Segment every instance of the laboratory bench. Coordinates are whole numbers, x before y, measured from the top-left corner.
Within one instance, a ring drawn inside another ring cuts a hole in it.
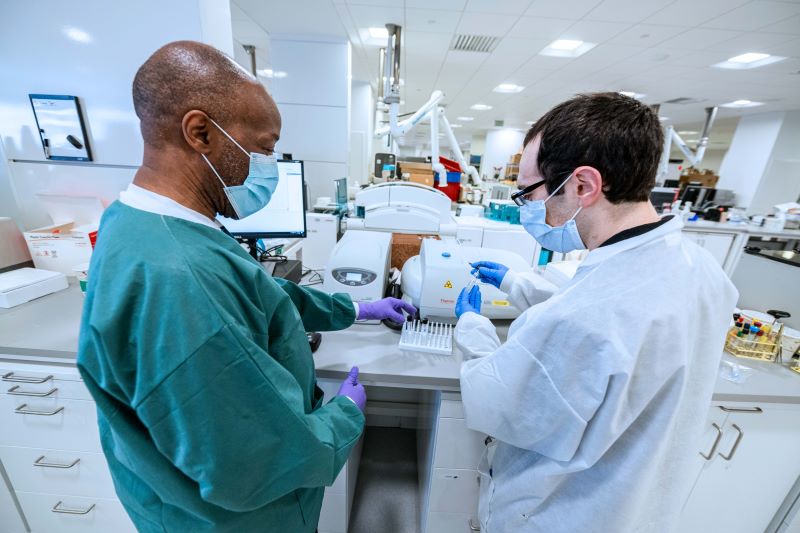
[[[75,363],[83,296],[74,284],[65,290],[0,313],[0,481],[0,533],[23,531],[21,514],[33,533],[56,531],[134,531],[114,493],[99,441],[94,403],[81,381]],[[725,353],[724,358],[752,368],[740,384],[719,377],[708,414],[707,426],[694,454],[696,478],[681,519],[681,531],[789,531],[782,517],[792,508],[793,488],[800,472],[800,376],[777,364],[739,360]],[[360,367],[360,379],[371,392],[370,404],[378,391],[413,391],[420,499],[419,531],[433,533],[477,531],[477,467],[487,437],[467,428],[459,393],[460,352],[450,356],[400,352],[398,346],[399,334],[381,325],[355,325],[345,331],[325,332],[314,358],[321,387],[333,395],[353,364]],[[319,532],[346,533],[357,474],[360,448],[356,449],[334,485],[326,489]],[[502,339],[507,332],[508,321],[497,327]],[[409,404],[402,406],[407,416]]]

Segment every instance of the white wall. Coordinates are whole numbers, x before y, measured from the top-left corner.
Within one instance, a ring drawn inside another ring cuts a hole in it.
[[[486,135],[473,135],[471,139],[470,152],[474,155],[484,155],[486,148]]]
[[[740,119],[729,149],[721,164],[718,188],[735,190],[736,196],[736,202],[737,206],[749,208],[764,173],[770,160],[773,147],[778,137],[785,114],[783,111],[744,116]]]
[[[792,111],[785,114],[778,136],[772,150],[771,156],[763,175],[750,203],[749,212],[754,213],[770,214],[774,212],[773,205],[797,200],[800,195],[800,111]]]
[[[304,161],[305,177],[309,187],[309,205],[313,205],[319,196],[333,197],[335,193],[333,180],[348,176],[351,91],[351,53],[349,41],[342,39],[274,34],[270,34],[272,68],[288,73],[286,77],[272,79],[272,94],[279,108],[282,118],[281,138],[276,147],[278,151],[291,153],[293,157]]]
[[[350,149],[348,165],[349,180],[351,184],[355,182],[362,184],[366,183],[371,172],[373,157],[374,108],[375,104],[370,83],[353,81],[351,89],[352,93],[351,102]]]
[[[136,70],[160,46],[177,39],[208,40],[230,50],[232,43],[226,41],[231,32],[215,25],[230,26],[230,16],[224,17],[229,2],[212,2],[208,0],[175,0],[171,2],[148,0],[132,3],[107,2],[102,0],[85,0],[71,4],[66,8],[59,0],[41,0],[36,2],[5,2],[0,17],[0,120],[0,138],[5,154],[0,172],[0,191],[13,190],[17,203],[17,220],[26,230],[49,223],[49,218],[37,196],[40,192],[65,192],[71,194],[94,194],[107,203],[113,201],[132,178],[141,161],[142,143],[131,97],[131,83]],[[28,97],[29,93],[76,95],[80,98],[87,123],[87,133],[95,160],[88,163],[63,163],[48,161],[44,157]],[[89,35],[90,42],[77,42],[66,37],[65,28],[75,27]]]
[[[502,167],[501,174],[501,178],[503,177],[506,164],[510,161],[511,156],[522,149],[525,132],[513,129],[501,129],[497,130],[491,130],[486,134],[485,147],[481,164],[481,176],[485,178],[491,178],[494,172],[493,167]]]

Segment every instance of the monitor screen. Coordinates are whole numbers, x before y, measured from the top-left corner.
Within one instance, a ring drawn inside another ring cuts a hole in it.
[[[279,181],[276,189],[268,205],[259,211],[240,220],[217,216],[218,221],[223,224],[230,233],[238,237],[249,238],[306,237],[306,223],[304,207],[304,199],[305,189],[304,185],[303,162],[296,160],[281,160],[277,161],[279,172]]]

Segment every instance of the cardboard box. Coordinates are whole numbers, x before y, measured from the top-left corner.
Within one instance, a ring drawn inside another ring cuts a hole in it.
[[[438,236],[425,235],[421,234],[405,234],[393,233],[392,237],[391,254],[391,267],[400,269],[401,270],[407,260],[414,256],[419,255],[422,241],[425,238],[434,238],[438,240]]]
[[[719,180],[719,176],[714,174],[711,170],[706,170],[701,172],[696,170],[697,169],[689,168],[686,174],[681,175],[679,179],[679,184],[682,185],[690,183],[700,183],[701,186],[705,187],[714,188]]]
[[[517,165],[520,163],[522,154],[521,152],[512,155],[510,162],[511,164],[515,164]]]
[[[433,187],[434,183],[434,172],[430,170],[426,172],[422,171],[418,171],[407,173],[404,172],[403,177],[408,177],[408,181],[425,185]]]
[[[432,172],[432,168],[431,163],[411,162],[406,162],[402,161],[397,164],[405,174],[407,172],[412,173],[418,171],[427,171]]]
[[[97,235],[98,224],[89,224],[80,226],[70,223],[59,224],[24,232],[24,236],[33,261],[36,268],[53,271],[60,272],[68,276],[76,276],[73,267],[79,264],[89,262]]]

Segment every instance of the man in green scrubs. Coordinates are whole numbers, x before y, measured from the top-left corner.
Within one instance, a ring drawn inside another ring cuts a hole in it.
[[[234,188],[245,182],[250,161],[243,151],[270,156],[280,134],[280,114],[262,85],[221,52],[196,42],[175,42],[160,49],[139,69],[133,84],[134,103],[144,141],[143,163],[129,188],[105,211],[90,268],[90,279],[82,318],[78,362],[82,377],[97,403],[102,445],[120,499],[139,531],[313,532],[318,522],[324,486],[333,482],[363,430],[365,394],[354,372],[333,399],[323,404],[305,331],[340,330],[364,315],[346,294],[329,295],[269,276],[215,221],[215,215],[236,216],[222,186]],[[388,317],[405,307],[394,301],[370,309],[369,318]]]

